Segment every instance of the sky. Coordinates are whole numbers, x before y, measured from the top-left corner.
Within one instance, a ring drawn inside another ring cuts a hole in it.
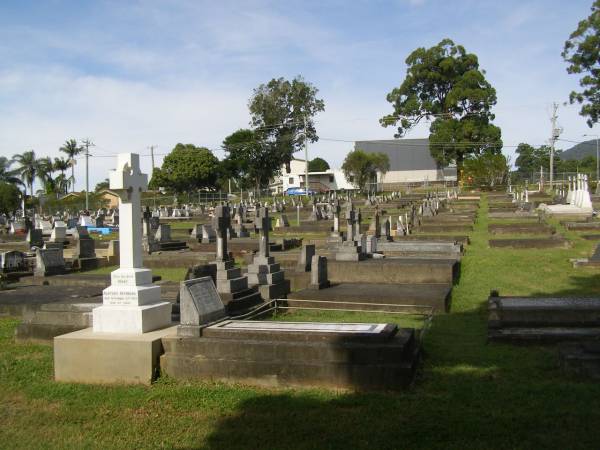
[[[254,88],[276,77],[292,78],[299,75],[317,87],[326,109],[315,118],[320,141],[309,146],[309,159],[319,156],[338,168],[355,140],[393,139],[394,127],[382,128],[377,119],[393,111],[385,95],[403,82],[406,72],[405,58],[416,48],[433,46],[446,37],[476,54],[489,82],[497,89],[496,124],[501,127],[505,154],[512,155],[517,143],[546,144],[550,134],[551,104],[558,101],[558,123],[564,130],[561,138],[578,142],[584,133],[600,133],[598,127],[589,130],[576,105],[567,105],[570,91],[578,88],[578,76],[569,75],[560,54],[565,41],[580,20],[589,15],[592,0],[399,0],[207,1],[197,0],[59,1],[3,0],[0,9],[0,156],[8,157],[33,149],[37,156],[59,156],[58,148],[68,139],[89,139],[97,145],[90,150],[90,188],[106,178],[116,162],[116,152],[139,152],[143,171],[151,172],[150,146],[155,146],[156,164],[179,142],[208,147],[220,158],[224,156],[220,146],[225,136],[249,125],[248,102]],[[76,167],[76,190],[85,188],[85,161],[80,157]],[[421,124],[406,136],[411,138],[428,137],[428,124]],[[567,149],[574,144],[561,141],[557,147]]]

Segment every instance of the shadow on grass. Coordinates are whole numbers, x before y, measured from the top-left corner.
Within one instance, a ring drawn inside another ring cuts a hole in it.
[[[581,268],[581,273],[573,276],[569,276],[570,283],[572,287],[550,292],[543,290],[543,286],[540,286],[541,289],[532,293],[532,296],[539,297],[593,297],[600,298],[600,270],[593,268]]]
[[[211,449],[234,448],[528,448],[598,448],[600,438],[595,427],[600,419],[600,385],[573,381],[563,376],[557,369],[557,360],[553,350],[542,348],[527,348],[486,344],[486,326],[482,311],[437,316],[425,342],[426,357],[422,373],[413,387],[404,392],[338,393],[316,390],[263,393],[240,402],[234,413],[218,421],[206,444]]]

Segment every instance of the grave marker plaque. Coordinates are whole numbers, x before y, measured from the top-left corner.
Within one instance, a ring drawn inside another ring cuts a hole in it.
[[[180,316],[181,324],[178,328],[178,336],[200,336],[201,332],[201,328],[207,325],[225,317],[225,307],[216,290],[215,286],[211,277],[204,277],[180,282]]]

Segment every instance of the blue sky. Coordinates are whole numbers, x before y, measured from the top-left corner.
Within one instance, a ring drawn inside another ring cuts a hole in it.
[[[479,56],[481,67],[497,91],[496,124],[501,126],[506,155],[520,142],[542,145],[550,134],[550,104],[559,101],[559,120],[565,139],[580,141],[583,133],[600,133],[587,127],[576,106],[564,105],[570,91],[577,88],[577,77],[567,74],[560,53],[565,40],[590,10],[592,0],[452,1],[448,0],[258,1],[23,1],[3,0],[0,10],[0,155],[9,156],[33,148],[39,156],[56,156],[65,138],[89,138],[96,143],[91,164],[91,184],[104,179],[115,163],[113,154],[126,151],[149,155],[148,145],[157,145],[157,162],[179,141],[218,149],[225,136],[248,123],[247,103],[254,87],[275,77],[292,78],[299,74],[318,87],[327,109],[317,117],[317,130],[323,139],[310,147],[309,157],[321,156],[338,168],[352,144],[343,141],[393,138],[394,128],[381,128],[377,119],[392,110],[384,96],[403,81],[406,69],[404,60],[416,47],[433,45],[447,36]],[[77,189],[82,189],[84,168],[81,162],[76,169]],[[427,137],[427,124],[412,131],[408,137]],[[143,170],[150,171],[150,156],[142,156]]]

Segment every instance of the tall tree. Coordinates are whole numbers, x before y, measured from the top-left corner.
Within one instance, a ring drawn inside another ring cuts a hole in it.
[[[590,16],[579,22],[577,29],[573,32],[565,43],[562,55],[565,61],[569,64],[566,71],[571,74],[585,74],[579,81],[581,92],[574,91],[570,93],[570,104],[577,102],[582,105],[580,115],[587,117],[587,123],[590,128],[600,120],[600,0],[595,0],[591,8]]]
[[[258,190],[267,185],[272,177],[280,171],[281,163],[275,154],[271,150],[270,146],[262,140],[261,134],[253,130],[247,129],[239,129],[224,139],[222,147],[226,154],[226,157],[222,164],[224,170],[228,175],[237,180],[240,187],[245,188],[254,185]]]
[[[543,145],[537,148],[525,143],[520,143],[515,151],[518,156],[515,162],[518,174],[523,177],[529,177],[534,173],[539,173],[542,166],[545,171],[549,167],[550,161],[550,147]],[[557,173],[560,165],[560,150],[556,150],[554,158],[554,172]]]
[[[306,139],[310,142],[316,142],[318,138],[314,122],[314,116],[325,109],[323,100],[317,98],[318,89],[298,75],[291,82],[283,78],[273,79],[266,84],[262,84],[255,89],[249,103],[249,108],[251,116],[251,124],[260,135],[260,139],[278,162],[277,166],[284,164],[289,173],[293,153],[300,150]]]
[[[323,159],[319,157],[316,157],[309,162],[308,167],[309,172],[322,172],[326,171],[330,169],[330,167],[326,160]]]
[[[399,126],[395,137],[402,137],[411,129],[423,120],[433,120],[430,126],[430,148],[432,156],[441,164],[445,165],[454,160],[461,169],[463,159],[468,155],[479,154],[485,151],[499,154],[502,148],[501,129],[491,123],[495,117],[491,110],[496,103],[496,91],[485,78],[485,71],[480,70],[477,55],[467,52],[463,46],[457,45],[450,39],[445,39],[430,49],[418,48],[411,53],[406,60],[407,68],[406,77],[400,86],[392,90],[387,96],[387,100],[393,105],[394,112],[379,119],[382,126]]]
[[[204,188],[214,188],[217,179],[219,175],[219,161],[208,148],[201,147],[197,147],[192,144],[185,144],[178,143],[170,153],[165,157],[161,168],[154,170],[152,179],[149,186],[153,189],[163,187],[173,191],[178,194],[186,192],[192,192]]]
[[[360,149],[357,149],[348,153],[342,166],[342,170],[346,178],[359,189],[364,190],[368,190],[368,183],[375,180],[378,172],[384,174],[389,170],[390,165],[388,156],[383,153],[367,153]]]
[[[15,184],[8,183],[0,180],[0,213],[5,214],[10,214],[15,212],[19,208],[20,204],[20,198],[22,194]]]
[[[486,152],[480,155],[472,156],[465,159],[464,166],[465,176],[474,186],[480,186],[493,187],[504,183],[510,171],[509,160],[502,154],[495,154]]]
[[[69,163],[71,167],[71,180],[73,192],[74,192],[75,186],[74,168],[76,164],[76,160],[75,157],[83,151],[83,147],[79,146],[75,139],[70,139],[65,141],[65,143],[59,150],[67,155]]]
[[[11,170],[11,166],[13,161],[5,157],[0,156],[0,182],[4,182],[8,183],[24,185],[21,179],[17,175],[17,170]]]
[[[50,157],[44,157],[37,160],[37,176],[44,188],[45,193],[53,192],[55,188],[54,180],[52,175],[55,170],[54,164]]]
[[[37,176],[38,172],[38,162],[34,150],[30,150],[23,153],[14,155],[12,159],[20,166],[16,169],[16,173],[18,173],[23,181],[29,188],[31,197],[33,197],[33,185],[34,181]]]

